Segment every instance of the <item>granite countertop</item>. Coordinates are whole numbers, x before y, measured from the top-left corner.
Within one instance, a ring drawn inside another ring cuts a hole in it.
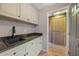
[[[28,34],[15,35],[15,37],[23,37],[25,39],[23,41],[19,41],[13,44],[14,45],[6,46],[4,44],[5,48],[1,49],[0,48],[0,53],[13,48],[25,43],[30,41],[40,36],[42,36],[42,33],[30,33]],[[7,39],[5,38],[10,38],[10,36],[6,37],[4,37],[0,38],[1,41],[5,40]],[[3,40],[1,40],[1,39],[2,39]]]

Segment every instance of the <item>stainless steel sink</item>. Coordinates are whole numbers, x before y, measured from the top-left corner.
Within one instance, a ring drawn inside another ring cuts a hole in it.
[[[17,37],[13,38],[9,38],[5,40],[4,41],[7,46],[9,46],[13,45],[18,42],[25,40],[25,39]]]
[[[6,39],[3,40],[6,45],[9,46],[15,45],[20,43],[24,41],[27,42],[39,36],[40,35],[36,35],[31,34],[27,35],[22,35],[11,37],[11,36],[6,38]]]

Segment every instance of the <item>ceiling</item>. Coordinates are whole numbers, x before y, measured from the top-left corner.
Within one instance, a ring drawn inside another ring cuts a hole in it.
[[[32,3],[32,5],[36,7],[36,8],[40,10],[41,9],[48,6],[56,4],[57,3]]]

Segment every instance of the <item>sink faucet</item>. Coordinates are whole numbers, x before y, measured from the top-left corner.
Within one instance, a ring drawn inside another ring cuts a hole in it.
[[[12,39],[14,39],[14,33],[16,33],[15,26],[13,26],[12,29]]]

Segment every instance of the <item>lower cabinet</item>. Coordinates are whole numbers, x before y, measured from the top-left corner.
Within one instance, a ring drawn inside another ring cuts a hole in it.
[[[35,41],[35,43],[34,47],[35,45],[35,49],[33,50],[37,50],[35,52],[36,55],[39,54],[42,48],[42,41],[40,36],[39,38],[35,39],[34,43]]]
[[[38,38],[32,40],[23,44],[13,48],[5,51],[1,53],[0,54],[2,56],[37,56],[40,52],[42,49],[42,37],[38,37]]]
[[[25,50],[24,45],[25,47],[24,43],[23,45],[18,46],[11,49],[5,51],[1,53],[0,54],[2,56],[24,56],[25,52]]]
[[[26,44],[26,56],[35,56],[39,54],[42,49],[42,37],[39,37],[27,43]]]

